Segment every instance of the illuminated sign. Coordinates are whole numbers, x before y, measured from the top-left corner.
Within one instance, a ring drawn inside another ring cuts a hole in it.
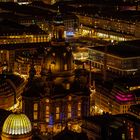
[[[74,36],[74,32],[72,31],[67,31],[66,34],[66,36]]]

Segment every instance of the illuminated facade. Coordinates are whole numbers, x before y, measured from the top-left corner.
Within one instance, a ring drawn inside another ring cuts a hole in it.
[[[6,119],[3,125],[1,138],[3,139],[1,140],[15,140],[13,139],[22,140],[31,140],[32,138],[32,128],[31,123],[27,116],[24,114],[16,113],[12,113],[14,114],[10,114]]]
[[[63,23],[60,19],[54,22],[54,37],[51,43],[50,47],[47,48],[44,59],[41,72],[41,76],[36,77],[36,72],[33,64],[29,75],[29,79],[24,92],[22,95],[22,106],[23,111],[30,119],[34,128],[38,129],[41,133],[52,132],[57,132],[62,131],[64,127],[68,122],[70,129],[75,129],[75,130],[79,129],[78,124],[82,119],[84,117],[89,115],[89,105],[90,91],[88,85],[88,72],[84,69],[79,69],[75,70],[74,67],[72,51],[70,47],[64,42],[63,33]]]
[[[49,40],[49,39],[48,35],[44,34],[37,35],[31,34],[30,35],[28,34],[19,35],[17,32],[17,35],[9,35],[0,37],[0,44],[10,44],[25,43],[33,43],[37,42],[35,43],[40,42],[48,42]]]
[[[93,110],[92,111],[96,113],[94,114],[99,113],[108,112],[112,114],[122,114],[126,113],[135,114],[134,116],[139,115],[138,110],[136,111],[137,103],[138,105],[140,100],[139,91],[140,88],[139,83],[139,74],[136,73],[135,75],[126,77],[119,78],[115,80],[112,82],[107,81],[102,83],[103,82],[95,82],[95,91],[93,95],[93,98],[95,102],[95,106]],[[130,106],[134,106],[134,108],[133,107]],[[134,109],[134,113],[133,110],[133,108]],[[136,104],[136,108],[135,106]]]
[[[119,19],[120,18],[119,15],[117,19],[116,15],[115,17],[108,17],[104,15],[102,16],[97,14],[93,15],[95,16],[86,14],[85,15],[79,14],[77,14],[77,16],[79,19],[79,23],[82,24],[82,30],[87,29],[85,28],[89,27],[91,31],[92,29],[92,35],[95,35],[101,38],[103,38],[120,41],[136,39],[140,37],[139,28],[140,30],[139,21],[133,17],[133,13],[131,18],[131,16],[130,14],[130,18],[134,19],[131,21],[129,21],[129,19]],[[123,16],[123,13],[120,13],[120,16]],[[117,12],[116,14],[118,14]],[[81,27],[80,28],[81,30]]]
[[[99,115],[86,118],[83,122],[82,128],[83,132],[86,132],[89,139],[94,139],[92,140],[101,139],[107,140],[108,139],[113,140],[111,139],[118,140],[127,140],[140,139],[139,131],[140,127],[139,119],[129,114],[122,114],[114,115],[108,114],[104,114],[99,116]]]
[[[89,59],[91,62],[93,67],[97,68],[101,70],[103,70],[106,66],[106,70],[112,73],[114,73],[122,76],[126,75],[130,75],[134,74],[139,68],[140,66],[139,59],[140,61],[139,46],[139,40],[134,40],[133,42],[129,41],[121,44],[121,43],[116,45],[108,46],[103,46],[91,48],[89,50]],[[129,49],[126,47],[129,46]]]
[[[96,91],[94,95],[95,103],[95,110],[93,111],[102,113],[104,112],[108,112],[112,114],[114,114],[127,113],[130,106],[136,103],[135,96],[134,94],[133,94],[129,91],[123,89],[117,86],[113,86],[115,87],[109,89],[108,87],[107,89],[107,85],[98,85],[97,83],[96,87]],[[98,111],[98,109],[102,110],[103,111]]]

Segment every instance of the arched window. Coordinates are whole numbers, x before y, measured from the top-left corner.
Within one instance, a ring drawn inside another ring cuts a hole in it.
[[[77,114],[79,118],[81,115],[81,102],[78,102],[77,110]]]
[[[59,120],[60,118],[60,108],[58,107],[56,107],[56,120]]]
[[[36,103],[35,102],[33,107],[34,109],[34,120],[37,120],[38,118],[38,104]]]
[[[64,70],[67,70],[67,64],[64,64]]]
[[[46,99],[46,109],[45,116],[46,122],[49,122],[50,114],[49,99]]]
[[[68,118],[71,118],[71,104],[68,104]]]

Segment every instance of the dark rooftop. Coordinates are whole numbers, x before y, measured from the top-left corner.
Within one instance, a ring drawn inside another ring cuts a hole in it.
[[[35,49],[40,48],[48,47],[49,43],[47,42],[41,42],[39,43],[24,43],[10,44],[1,44],[0,47],[1,50],[11,50],[18,49],[16,50],[21,49],[19,50],[24,49],[29,48],[27,49],[32,48],[37,48]]]
[[[2,127],[5,120],[12,112],[2,109],[0,109],[0,133],[2,131]]]
[[[64,130],[53,137],[53,140],[88,140],[88,138],[86,134],[84,133],[80,133],[74,132],[70,130],[67,129],[69,128],[65,128]]]
[[[140,48],[139,43],[140,45],[140,40],[136,40],[132,41],[129,41],[121,42],[116,45],[100,46],[92,48],[89,49],[91,49],[103,52],[105,52],[105,47],[107,47],[107,53],[112,55],[116,55],[116,56],[124,58],[127,57],[136,57],[140,56]]]

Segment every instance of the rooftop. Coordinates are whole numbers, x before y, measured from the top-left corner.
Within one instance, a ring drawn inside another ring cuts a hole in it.
[[[96,47],[92,48],[94,47],[90,48],[90,49],[99,51],[104,53],[105,52],[105,48],[106,46],[106,50],[107,54],[109,54],[117,56],[122,58],[133,57],[140,57],[140,48],[139,43],[140,45],[140,40],[132,40],[134,41],[129,41],[121,42],[116,45],[100,46]]]

